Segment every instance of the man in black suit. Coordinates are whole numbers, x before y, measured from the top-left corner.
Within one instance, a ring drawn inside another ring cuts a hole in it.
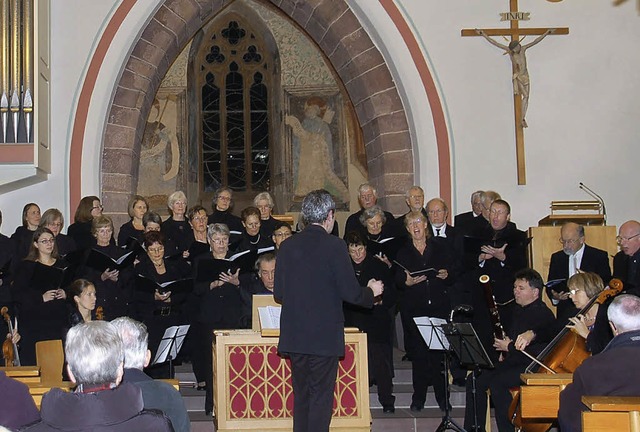
[[[306,223],[305,229],[282,244],[278,252],[275,280],[274,296],[282,305],[280,338],[278,348],[280,352],[289,356],[291,361],[294,401],[293,432],[312,431],[328,431],[332,413],[333,396],[339,357],[344,356],[344,328],[343,301],[371,308],[374,302],[374,297],[382,294],[383,282],[371,279],[364,288],[357,281],[345,243],[334,236],[329,235],[335,223],[335,204],[327,190],[317,190],[309,193],[303,200],[301,214]]]
[[[482,213],[482,205],[481,196],[483,193],[483,191],[479,190],[472,193],[471,197],[471,201],[472,211],[470,211],[456,215],[454,219],[454,226],[459,230],[465,230],[468,225],[472,223],[476,218],[481,217]]]
[[[615,336],[602,352],[587,359],[577,368],[573,375],[573,381],[560,394],[560,403],[558,420],[562,432],[576,432],[581,431],[581,413],[587,409],[581,402],[582,395],[599,396],[637,396],[640,385],[640,374],[636,373],[638,356],[640,358],[640,298],[632,295],[620,295],[613,300],[607,311],[609,322]]]
[[[352,231],[357,231],[366,235],[366,230],[360,222],[360,217],[364,210],[368,209],[376,205],[378,197],[377,195],[377,191],[370,183],[364,183],[358,187],[359,194],[358,198],[361,209],[348,217],[345,225],[344,238],[346,238],[346,234]],[[386,220],[385,224],[390,224],[394,220],[394,216],[390,212],[384,211]]]
[[[572,222],[562,225],[560,241],[563,245],[563,249],[552,254],[547,281],[552,281],[560,279],[564,280],[546,288],[549,297],[557,308],[557,317],[558,323],[566,324],[569,317],[573,317],[578,311],[569,297],[566,281],[579,271],[597,273],[606,284],[611,278],[611,273],[607,252],[590,246],[585,243],[584,227]]]
[[[640,257],[640,222],[634,220],[630,220],[621,225],[619,229],[619,234],[616,239],[621,250],[615,256],[613,262],[613,277],[622,280],[625,292],[636,295],[640,295],[640,271],[639,267]]]

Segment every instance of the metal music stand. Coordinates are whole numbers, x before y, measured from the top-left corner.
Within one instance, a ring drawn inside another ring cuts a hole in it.
[[[445,326],[449,325],[445,319],[440,318],[418,317],[414,319],[422,337],[430,350],[440,351],[444,351],[444,363],[445,397],[446,404],[445,409],[445,413],[440,424],[436,429],[436,432],[443,432],[447,430],[451,430],[459,432],[466,432],[462,427],[455,423],[451,416],[451,409],[449,401],[450,393],[450,387],[449,382],[451,345],[444,330]]]
[[[166,329],[160,342],[154,361],[150,364],[155,365],[169,361],[169,377],[174,378],[173,361],[177,356],[184,342],[186,336],[191,325],[181,325],[179,326],[172,326]]]
[[[458,357],[462,365],[466,367],[472,367],[472,391],[474,422],[473,430],[478,430],[477,396],[476,389],[476,377],[477,371],[481,368],[486,368],[493,369],[494,365],[483,346],[477,335],[473,326],[469,323],[450,323],[442,326],[445,335],[451,347]]]

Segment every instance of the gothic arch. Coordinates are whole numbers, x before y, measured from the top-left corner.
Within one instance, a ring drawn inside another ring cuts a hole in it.
[[[338,75],[355,109],[365,142],[370,182],[377,187],[383,206],[396,214],[405,212],[404,193],[413,183],[413,156],[411,139],[406,116],[399,94],[383,57],[344,0],[317,0],[300,2],[295,0],[269,0],[310,36],[324,53]],[[165,0],[142,31],[140,38],[136,40],[114,91],[114,96],[109,108],[103,143],[102,172],[102,196],[107,208],[123,209],[137,182],[137,166],[144,127],[155,95],[163,78],[173,61],[199,29],[231,2],[224,0]]]

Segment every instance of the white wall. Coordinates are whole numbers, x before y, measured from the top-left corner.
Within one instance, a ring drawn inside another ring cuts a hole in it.
[[[469,193],[478,188],[498,190],[513,206],[513,219],[522,227],[533,225],[547,214],[550,200],[590,198],[576,187],[581,180],[602,194],[608,205],[610,224],[618,225],[626,219],[638,218],[636,207],[640,193],[634,187],[635,167],[640,155],[635,139],[640,135],[637,74],[640,64],[640,19],[632,2],[617,8],[598,0],[552,2],[521,2],[533,19],[524,26],[569,26],[569,36],[551,36],[528,52],[532,88],[525,141],[527,165],[527,186],[516,185],[513,115],[509,60],[481,38],[460,38],[461,28],[506,26],[497,16],[509,6],[507,0],[396,0],[422,46],[441,96],[449,129],[453,159],[454,208],[467,209]],[[56,155],[49,180],[0,196],[0,208],[4,213],[3,233],[11,233],[20,222],[20,211],[25,202],[36,201],[43,210],[54,205],[64,211],[68,222],[68,150],[78,94],[97,41],[120,0],[54,0],[51,7],[52,81],[52,144]],[[438,194],[439,188],[434,130],[426,97],[413,63],[399,33],[379,3],[369,0],[348,0],[391,65],[410,119],[416,154],[416,181],[425,187],[428,197]],[[105,58],[92,99],[84,143],[82,195],[99,193],[101,142],[107,107],[129,48],[161,0],[139,0],[119,30]]]

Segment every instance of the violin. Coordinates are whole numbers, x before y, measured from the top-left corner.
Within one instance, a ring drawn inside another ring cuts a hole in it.
[[[568,327],[564,327],[558,334],[526,369],[524,373],[573,373],[582,362],[591,355],[586,346],[586,340]],[[526,432],[545,432],[553,425],[550,423],[524,423],[521,416],[520,393],[520,387],[512,391],[513,399],[509,411],[509,415],[517,429]],[[618,279],[612,279],[607,288],[594,297],[580,310],[576,316],[584,314],[596,303],[601,304],[620,293],[623,288],[623,283]],[[537,369],[541,363],[545,366]]]
[[[7,324],[9,330],[9,334],[3,343],[2,348],[3,356],[5,360],[5,367],[14,366],[20,366],[20,360],[17,345],[13,340],[14,328],[12,323],[11,318],[8,313],[8,308],[5,306],[0,309],[0,313]]]
[[[96,320],[104,320],[104,310],[103,306],[98,306],[96,309],[96,311],[95,316]]]

